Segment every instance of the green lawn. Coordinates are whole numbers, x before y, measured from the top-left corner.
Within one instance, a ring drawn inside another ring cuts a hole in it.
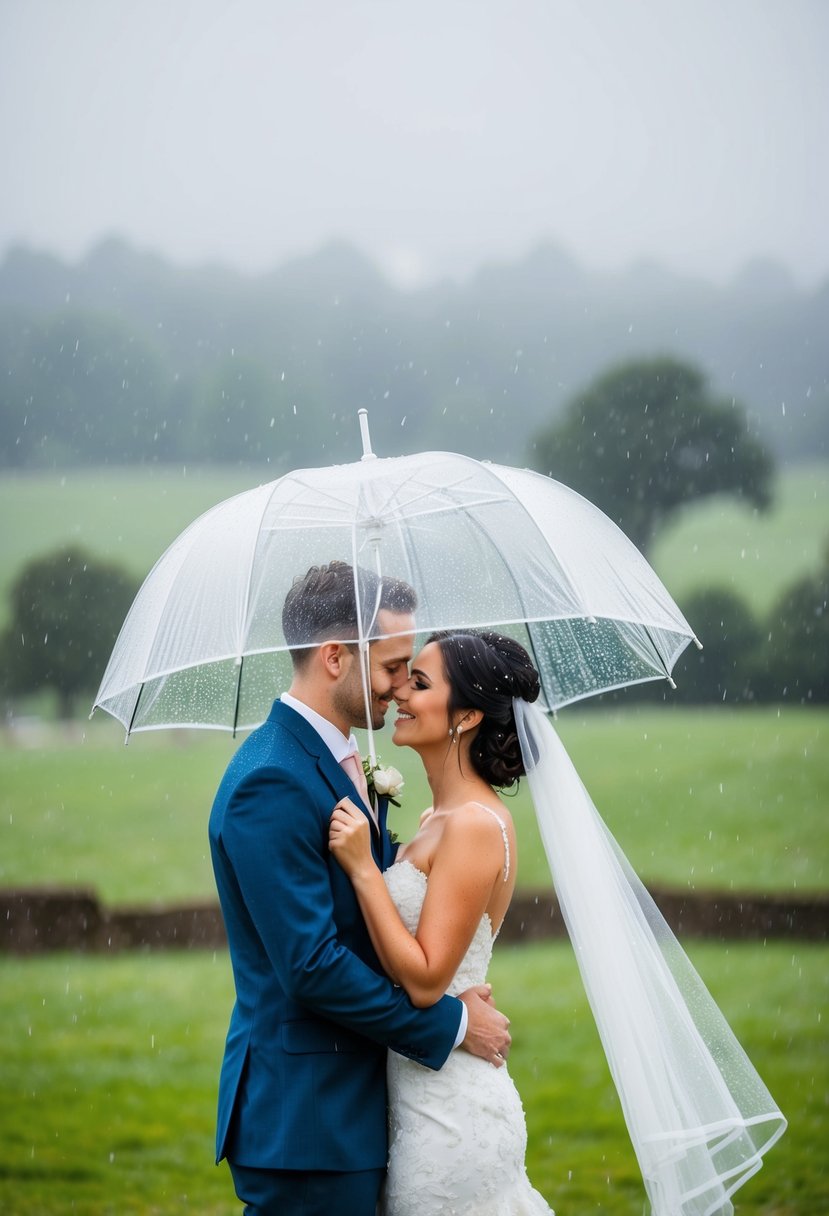
[[[671,710],[638,708],[628,710],[564,711],[558,721],[559,731],[600,812],[641,876],[681,888],[784,891],[825,891],[829,882],[829,711],[794,708]],[[235,744],[226,734],[169,732],[136,735],[125,748],[121,729],[99,717],[68,736],[44,727],[41,735],[26,730],[0,748],[0,887],[35,883],[92,887],[108,905],[215,897],[206,836],[207,815],[218,781]],[[413,753],[395,751],[381,738],[381,756],[403,768],[407,781],[400,811],[392,810],[392,825],[404,839],[412,834],[429,794]],[[519,826],[519,883],[531,887],[549,884],[528,795],[524,791],[509,803]]]
[[[62,955],[32,960],[0,959],[0,1073],[4,1082],[0,1109],[0,1211],[15,1216],[197,1213],[202,1216],[238,1213],[226,1170],[212,1165],[216,1079],[231,1000],[229,964],[225,954],[120,955],[109,959]],[[561,1216],[641,1216],[645,1194],[568,944],[497,949],[491,976],[500,1004],[511,1016],[514,1044],[509,1065],[523,1098],[529,1126],[529,1176]],[[737,1216],[825,1216],[829,1208],[826,1152],[829,1085],[825,1032],[820,1019],[826,1004],[829,952],[826,948],[779,942],[772,945],[693,945],[693,960],[789,1120],[790,1128],[759,1174],[740,1193]]]
[[[653,566],[680,605],[689,592],[705,586],[725,587],[744,597],[758,615],[767,612],[783,588],[820,565],[829,543],[829,464],[785,468],[778,477],[774,505],[765,515],[730,498],[716,498],[688,508],[660,534],[652,555]]]

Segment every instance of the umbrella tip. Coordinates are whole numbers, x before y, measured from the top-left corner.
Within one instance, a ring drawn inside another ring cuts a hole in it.
[[[371,444],[368,421],[368,411],[364,408],[358,409],[358,414],[363,450],[362,461],[375,459],[376,455],[371,448]]]

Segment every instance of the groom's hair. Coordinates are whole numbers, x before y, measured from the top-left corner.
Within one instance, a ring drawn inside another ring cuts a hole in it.
[[[285,600],[282,612],[283,633],[295,667],[303,667],[314,647],[328,640],[348,641],[359,637],[357,597],[355,593],[355,580],[358,591],[364,629],[368,629],[376,609],[402,614],[414,613],[417,605],[417,595],[413,588],[402,580],[386,576],[382,577],[362,567],[355,568],[341,561],[333,561],[324,566],[312,566],[304,576],[296,578]]]

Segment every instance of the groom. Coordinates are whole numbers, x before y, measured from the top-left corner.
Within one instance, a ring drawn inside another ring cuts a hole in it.
[[[209,830],[214,871],[227,932],[236,990],[219,1087],[217,1160],[227,1157],[238,1196],[254,1216],[374,1216],[387,1158],[385,1060],[388,1048],[438,1070],[457,1044],[499,1066],[509,1043],[508,1024],[481,987],[419,1011],[382,973],[349,880],[328,852],[328,824],[334,804],[348,795],[373,821],[372,846],[379,867],[391,865],[395,852],[386,829],[386,800],[380,797],[376,812],[349,773],[352,728],[368,725],[357,644],[330,639],[358,638],[353,567],[334,561],[295,581],[283,607],[283,628],[295,668],[290,692],[274,703],[267,722],[248,738],[230,763],[216,795]],[[370,713],[373,729],[381,727],[396,690],[407,680],[414,632],[415,593],[407,584],[357,568],[361,604],[379,605],[377,620],[382,637],[370,646]]]

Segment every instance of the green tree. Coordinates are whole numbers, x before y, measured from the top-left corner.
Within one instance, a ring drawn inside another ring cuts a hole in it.
[[[763,635],[761,627],[744,601],[731,590],[713,587],[702,589],[689,595],[683,603],[683,611],[703,644],[701,652],[694,645],[687,648],[673,673],[677,686],[676,692],[670,695],[679,702],[728,704],[751,699],[753,694],[752,677]]]
[[[669,356],[648,361],[631,362],[609,370],[570,400],[562,417],[537,434],[531,457],[533,466],[577,489],[614,519],[640,549],[647,551],[661,525],[686,502],[721,492],[744,497],[762,510],[770,505],[773,459],[765,446],[749,432],[744,409],[733,401],[711,396],[700,371]]]
[[[50,688],[57,694],[60,717],[71,718],[79,695],[97,689],[121,624],[138,589],[132,576],[118,565],[101,561],[79,547],[70,547],[34,559],[23,568],[12,587],[10,623],[2,639],[3,674],[6,693],[15,697]]]
[[[792,700],[804,703],[829,703],[829,544],[827,544],[822,567],[813,574],[800,579],[784,591],[769,613],[762,688],[768,700]]]

